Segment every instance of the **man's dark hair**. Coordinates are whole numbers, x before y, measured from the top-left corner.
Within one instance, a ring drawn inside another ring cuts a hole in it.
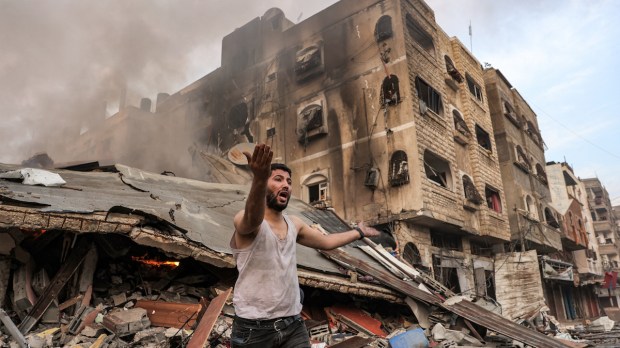
[[[292,176],[292,172],[290,168],[284,164],[282,163],[272,163],[271,166],[271,172],[273,172],[275,170],[282,170],[288,172],[290,176]]]

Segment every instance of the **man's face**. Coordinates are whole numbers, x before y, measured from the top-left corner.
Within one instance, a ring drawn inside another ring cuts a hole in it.
[[[287,207],[291,194],[291,178],[288,172],[280,169],[277,169],[272,171],[267,187],[267,207],[274,210],[281,212]]]

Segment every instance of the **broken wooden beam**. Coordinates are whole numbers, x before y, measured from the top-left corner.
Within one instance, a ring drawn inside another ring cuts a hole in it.
[[[181,329],[181,328],[190,329],[195,325],[197,319],[197,315],[202,309],[202,304],[170,302],[143,300],[138,300],[135,305],[136,308],[141,308],[145,309],[152,326],[156,326],[169,328],[171,327]]]
[[[187,346],[187,348],[201,348],[206,347],[207,341],[215,323],[233,289],[229,288],[228,290],[214,298],[210,303],[200,321]]]
[[[28,314],[19,327],[20,331],[24,334],[28,333],[33,328],[52,302],[58,295],[66,283],[76,271],[81,264],[85,257],[90,245],[82,239],[73,250],[65,263],[63,263],[61,267],[45,290],[44,294],[40,297]]]

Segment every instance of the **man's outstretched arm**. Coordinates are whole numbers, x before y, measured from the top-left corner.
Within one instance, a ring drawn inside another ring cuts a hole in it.
[[[360,239],[363,237],[372,237],[377,236],[381,233],[372,227],[366,226],[362,223],[357,226],[361,231],[354,229],[344,232],[334,233],[326,235],[317,229],[310,226],[297,217],[293,216],[292,218],[298,228],[298,243],[308,247],[324,250],[329,250],[334,249]]]
[[[239,235],[246,236],[255,235],[264,218],[267,187],[267,185],[271,172],[271,165],[273,153],[269,146],[263,144],[259,144],[255,147],[252,155],[245,151],[244,154],[248,160],[248,164],[253,174],[252,184],[245,205],[245,209],[241,211],[235,216],[234,221],[235,230]]]

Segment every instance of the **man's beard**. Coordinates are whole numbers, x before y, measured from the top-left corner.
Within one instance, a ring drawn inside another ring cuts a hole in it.
[[[287,206],[289,201],[288,197],[286,202],[282,204],[278,202],[277,197],[278,196],[273,193],[269,193],[267,197],[267,207],[274,210],[278,212],[282,212]]]

